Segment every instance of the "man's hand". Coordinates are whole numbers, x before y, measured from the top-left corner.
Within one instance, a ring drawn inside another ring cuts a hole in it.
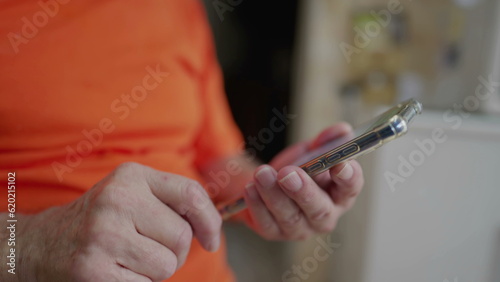
[[[185,262],[191,243],[193,233],[204,248],[210,251],[216,251],[220,243],[221,218],[203,188],[196,182],[181,176],[157,171],[145,166],[133,163],[127,163],[120,166],[80,198],[68,205],[51,209],[36,215],[23,217],[23,241],[19,246],[27,246],[21,251],[20,272],[25,277],[18,277],[23,281],[158,281],[170,277]]]
[[[254,174],[254,179],[246,185],[245,199],[251,216],[250,226],[266,239],[279,240],[288,240],[305,239],[315,233],[333,231],[340,216],[352,206],[364,183],[361,166],[355,161],[351,161],[335,166],[328,171],[313,178],[309,177],[299,166],[285,166],[292,163],[308,151],[318,147],[327,142],[351,133],[351,127],[343,122],[324,130],[314,141],[300,143],[286,149],[273,159],[270,165],[263,165],[257,168]]]

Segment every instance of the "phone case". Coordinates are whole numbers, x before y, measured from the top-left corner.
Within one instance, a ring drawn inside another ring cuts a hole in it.
[[[384,144],[397,138],[405,134],[408,130],[408,126],[415,116],[421,113],[422,109],[422,105],[414,99],[409,100],[401,103],[378,116],[377,118],[363,134],[344,144],[325,153],[299,166],[311,176],[319,174],[327,170],[335,165],[373,151]]]
[[[311,176],[317,175],[329,169],[335,165],[373,151],[384,144],[393,140],[403,135],[408,131],[408,127],[413,118],[422,112],[422,104],[413,99],[411,99],[398,104],[377,117],[374,122],[368,124],[367,128],[362,130],[360,135],[351,140],[340,140],[341,144],[339,147],[339,140],[335,140],[307,154],[306,158],[309,159],[313,156],[318,156],[305,163],[299,159],[298,164],[303,163],[300,167]],[[223,206],[219,210],[224,220],[247,207],[243,197],[231,203]],[[330,150],[324,148],[334,148]],[[328,151],[325,153],[321,152]]]

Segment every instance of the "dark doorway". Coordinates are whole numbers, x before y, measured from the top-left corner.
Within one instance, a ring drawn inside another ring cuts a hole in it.
[[[218,57],[224,73],[227,96],[235,119],[245,138],[257,136],[262,128],[269,128],[269,123],[273,115],[273,108],[282,111],[284,106],[288,105],[290,94],[291,65],[295,36],[297,16],[297,0],[277,1],[231,0],[204,0],[214,33]],[[263,150],[257,150],[257,155],[262,161],[267,162],[285,146],[287,127],[285,130],[274,134],[273,140],[264,146]]]

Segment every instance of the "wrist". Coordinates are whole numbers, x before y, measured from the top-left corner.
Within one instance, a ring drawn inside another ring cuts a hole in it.
[[[45,259],[43,255],[46,243],[41,235],[45,231],[42,227],[47,225],[46,219],[52,211],[52,209],[33,215],[28,215],[16,213],[16,222],[8,222],[9,218],[7,213],[0,213],[0,222],[12,228],[1,228],[0,235],[0,254],[7,268],[0,273],[0,281],[39,281],[39,271],[43,269],[42,264]]]

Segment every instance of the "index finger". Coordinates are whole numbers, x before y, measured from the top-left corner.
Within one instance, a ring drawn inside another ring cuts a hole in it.
[[[179,175],[154,170],[149,173],[148,182],[150,188],[153,194],[160,200],[186,219],[192,227],[195,235],[203,247],[209,251],[216,251],[220,244],[220,236],[222,221],[221,217],[208,195],[201,185],[195,181]]]

